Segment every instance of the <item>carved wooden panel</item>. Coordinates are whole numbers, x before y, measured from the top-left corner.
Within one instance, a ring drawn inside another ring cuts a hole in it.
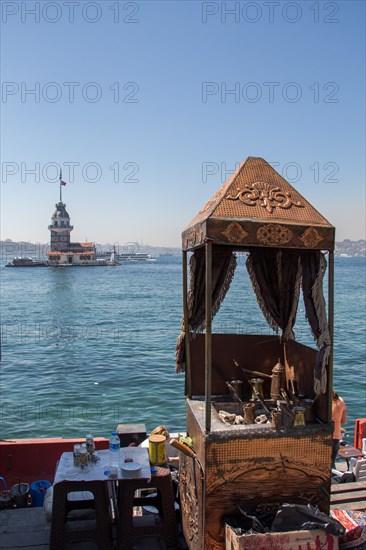
[[[200,479],[200,475],[197,482],[197,475],[195,463],[191,458],[181,454],[180,459],[180,496],[182,516],[183,530],[184,536],[187,543],[191,549],[199,549],[202,541],[202,522],[199,522],[198,514],[202,509],[202,493],[198,494],[199,489],[198,484]],[[199,503],[199,497],[201,501]]]
[[[187,401],[187,432],[192,438],[204,466],[204,491],[201,482],[200,471],[191,458],[183,457],[181,468],[181,492],[184,533],[190,550],[223,550],[225,546],[224,525],[224,516],[238,513],[238,503],[245,509],[252,509],[264,503],[310,503],[318,506],[325,512],[329,512],[329,500],[332,430],[330,426],[319,425],[279,432],[268,430],[245,432],[239,429],[204,433],[202,418],[196,418],[197,410],[200,416],[202,400],[197,408],[194,401]],[[194,536],[189,535],[191,529]]]

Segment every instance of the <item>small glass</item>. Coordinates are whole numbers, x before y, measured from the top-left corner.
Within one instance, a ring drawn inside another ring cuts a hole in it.
[[[75,444],[73,448],[73,461],[75,469],[80,467],[80,452],[81,448],[80,444]]]
[[[99,462],[100,461],[100,457],[98,451],[94,451],[90,458],[90,462],[93,464],[95,464]]]
[[[118,467],[114,465],[112,466],[110,466],[109,474],[108,475],[109,479],[117,479],[118,477]]]

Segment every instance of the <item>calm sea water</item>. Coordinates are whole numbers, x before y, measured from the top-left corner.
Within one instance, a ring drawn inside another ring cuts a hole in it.
[[[117,423],[143,422],[149,430],[162,423],[174,431],[185,427],[184,375],[176,375],[174,364],[176,339],[179,333],[182,309],[182,273],[180,257],[160,257],[156,262],[130,263],[117,267],[54,269],[7,269],[1,264],[2,339],[0,433],[1,438],[55,436],[83,436],[90,431],[96,436],[108,436]],[[345,399],[348,411],[348,436],[352,441],[355,418],[366,417],[365,343],[365,258],[335,258],[335,387]],[[255,300],[244,265],[244,257],[239,257],[239,265],[232,286],[214,322],[215,331],[242,333],[270,333]],[[310,330],[304,319],[304,307],[300,304],[296,329],[298,341],[313,346]]]

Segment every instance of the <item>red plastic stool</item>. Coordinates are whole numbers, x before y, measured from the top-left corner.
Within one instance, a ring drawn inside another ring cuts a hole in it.
[[[354,447],[358,449],[362,450],[362,439],[366,438],[366,418],[362,418],[364,419],[356,419],[355,425],[354,436]]]
[[[119,510],[119,517],[117,531],[117,548],[120,550],[130,550],[135,540],[142,537],[163,537],[169,549],[176,549],[178,544],[178,531],[174,503],[172,482],[172,478],[169,469],[158,467],[156,473],[152,473],[152,477],[150,482],[145,479],[129,479],[119,480],[118,506]],[[154,525],[138,524],[144,518],[133,518],[133,507],[142,505],[151,506],[155,506],[159,512],[159,519]],[[135,492],[142,489],[156,489],[157,497],[137,496]]]

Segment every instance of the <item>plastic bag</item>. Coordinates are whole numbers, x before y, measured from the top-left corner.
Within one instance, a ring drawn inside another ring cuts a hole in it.
[[[44,498],[43,506],[46,517],[47,522],[51,522],[52,516],[53,495],[53,485],[46,490],[46,492]]]
[[[281,532],[303,530],[322,529],[328,533],[336,536],[343,535],[345,530],[342,524],[333,518],[328,516],[322,512],[318,508],[311,505],[283,504],[281,508],[277,513],[271,527],[271,532]]]

